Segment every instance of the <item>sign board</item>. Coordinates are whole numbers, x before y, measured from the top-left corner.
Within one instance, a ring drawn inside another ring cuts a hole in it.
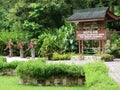
[[[107,39],[106,30],[90,30],[88,31],[76,31],[76,39],[79,40],[106,40]]]

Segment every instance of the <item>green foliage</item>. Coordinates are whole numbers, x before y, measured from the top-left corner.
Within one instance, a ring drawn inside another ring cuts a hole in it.
[[[63,26],[58,29],[56,29],[55,28],[54,33],[50,32],[42,34],[43,35],[38,36],[38,40],[37,38],[36,41],[38,45],[36,48],[37,48],[38,52],[39,55],[46,56],[52,56],[53,52],[57,52],[62,53],[66,52],[75,51],[77,50],[77,41],[75,40],[75,32],[72,31],[74,30],[71,24],[65,23],[67,24]],[[73,35],[74,33],[74,36],[71,35]]]
[[[76,27],[75,23],[73,26],[70,24],[69,23],[66,27],[68,31],[67,31],[63,41],[64,51],[65,52],[78,52],[78,43],[75,36],[76,34],[75,35],[75,30],[74,25]]]
[[[56,49],[56,43],[55,45],[56,39],[57,37],[55,35],[49,34],[44,34],[44,40],[40,49],[39,54],[40,52],[42,56],[51,56],[52,54]]]
[[[108,69],[103,62],[93,62],[95,63],[90,63],[85,65],[84,68],[86,80],[86,84],[89,88],[89,90],[102,90],[100,89],[105,90],[109,90],[107,89],[114,90],[118,90],[118,86],[116,82],[111,79],[108,74]]]
[[[60,54],[56,52],[54,52],[52,58],[52,60],[70,60],[71,56],[75,54],[73,53]]]
[[[54,76],[58,75],[56,76],[62,76],[60,75],[64,76],[79,77],[83,75],[83,70],[82,66],[75,65],[59,64],[47,64],[36,61],[30,61],[26,62],[22,64],[17,67],[17,72],[20,77],[25,77],[27,75],[29,77],[36,78],[37,80],[42,79],[44,79]]]
[[[29,38],[28,32],[14,31],[9,32],[9,31],[2,30],[1,32],[0,30],[0,42],[3,42],[4,44],[8,44],[6,43],[10,40],[8,39],[12,39],[14,41],[12,42],[24,41],[22,42],[27,42],[28,40],[28,36]]]
[[[107,39],[105,46],[105,53],[110,54],[111,52],[111,45],[109,44],[111,44],[109,39],[108,41]]]
[[[13,51],[15,48],[15,52],[14,50],[16,56],[18,54],[17,45],[19,41],[23,42],[25,45],[28,41],[29,36],[27,32],[15,31],[11,31],[11,32],[3,30],[1,31],[0,32],[0,48],[1,46],[0,53],[2,55],[6,55],[6,52],[4,50],[9,40],[9,39],[13,39],[12,40],[14,44]],[[24,45],[24,47],[25,47],[25,46]],[[4,52],[3,53],[3,51],[4,51]]]
[[[106,81],[102,83],[98,83],[92,86],[89,90],[119,90],[119,88],[117,84],[109,78],[105,79],[107,80],[107,84]],[[107,77],[102,77],[105,78]]]
[[[22,23],[23,21],[22,27],[23,25],[23,30],[25,30],[31,32],[32,37],[38,37],[38,36],[46,31],[52,31],[52,29],[58,28],[64,24],[64,20],[65,16],[69,15],[65,13],[69,13],[69,9],[70,9],[66,4],[61,1],[50,1],[49,3],[46,1],[42,0],[40,1],[36,1],[30,2],[32,1],[26,1],[28,2],[23,1],[23,5],[18,7],[16,11],[16,15],[20,18],[22,18]]]
[[[0,62],[7,62],[7,59],[5,57],[1,56],[0,57]]]
[[[120,35],[116,33],[113,33],[111,36],[111,53],[109,53],[113,55],[117,58],[119,58],[120,56]]]
[[[0,33],[2,37],[2,40],[0,40],[0,49],[1,47],[0,54],[6,55],[6,52],[3,52],[3,50],[9,38],[14,40],[15,45],[16,43],[16,38],[21,37],[23,37],[23,39],[18,39],[21,40],[25,40],[25,43],[28,43],[25,37],[29,37],[29,39],[34,38],[35,38],[38,43],[36,47],[36,52],[39,52],[36,54],[40,56],[43,55],[48,54],[51,56],[53,52],[65,53],[66,52],[78,52],[77,48],[78,46],[78,44],[75,38],[75,28],[73,28],[74,26],[77,27],[76,25],[66,24],[65,22],[66,18],[72,14],[74,9],[79,9],[88,8],[109,6],[111,11],[114,12],[115,12],[116,15],[120,15],[120,6],[118,1],[116,0],[97,0],[99,1],[91,0],[11,0],[7,1],[5,0],[1,0],[0,3],[0,31],[7,31],[4,33]],[[109,50],[112,50],[111,54],[114,54],[115,57],[119,57],[120,55],[120,49],[118,45],[120,41],[118,41],[116,45],[116,43],[114,43],[110,46],[114,47]],[[120,26],[119,20],[116,21],[111,23],[112,22],[108,22],[108,28],[113,29],[119,29],[119,24]],[[16,33],[13,33],[13,31],[17,32],[17,34],[20,33],[16,31],[23,31],[31,32],[27,35],[28,34],[20,35],[16,36]],[[15,47],[15,54],[18,54],[18,51],[16,51],[16,45]],[[28,51],[25,51],[25,55],[29,53]],[[50,34],[47,36],[48,32]],[[54,41],[55,43],[52,42]],[[48,40],[47,38],[48,36]]]
[[[101,57],[102,60],[107,61],[112,61],[114,57],[113,55],[107,54],[102,54]]]
[[[15,69],[18,65],[22,63],[21,61],[14,61],[9,63],[5,62],[0,62],[0,68],[1,70],[8,69]]]
[[[108,39],[105,46],[105,53],[113,55],[114,57],[119,58],[120,56],[120,35],[116,33],[118,32],[115,31],[113,32],[112,33],[109,41]]]

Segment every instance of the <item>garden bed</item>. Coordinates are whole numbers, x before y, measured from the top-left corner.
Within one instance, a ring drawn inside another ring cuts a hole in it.
[[[83,85],[85,80],[83,69],[83,67],[79,65],[72,65],[57,63],[59,64],[52,64],[40,63],[37,61],[30,61],[23,63],[24,64],[18,66],[17,68],[17,72],[20,77],[20,84],[25,84],[40,85],[44,85],[51,86],[51,85],[58,86],[56,85],[63,86],[68,86],[79,85]]]

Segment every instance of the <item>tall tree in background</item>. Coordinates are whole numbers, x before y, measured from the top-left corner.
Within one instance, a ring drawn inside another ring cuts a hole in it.
[[[63,1],[59,1],[59,2],[55,0],[50,1],[52,2],[49,2],[49,4],[47,0],[40,0],[42,1],[37,0],[31,1],[27,0],[22,3],[24,3],[23,6],[18,7],[17,10],[16,14],[21,20],[23,28],[23,30],[26,30],[32,33],[32,37],[36,37],[40,34],[46,31],[51,30],[55,28],[59,28],[60,26],[64,25],[65,20],[64,22],[65,17],[69,14],[69,8]]]
[[[14,7],[17,1],[18,0],[1,0],[0,3],[0,30],[9,30],[7,31],[19,30],[20,28],[20,23],[18,19],[15,14],[15,7]]]

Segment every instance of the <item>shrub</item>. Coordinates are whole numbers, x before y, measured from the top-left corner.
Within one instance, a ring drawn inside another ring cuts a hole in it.
[[[36,59],[36,61],[40,61],[42,63],[46,63],[46,59],[44,58],[40,58]]]
[[[17,72],[19,76],[24,78],[26,76],[38,79],[42,79],[40,78],[44,79],[54,76],[62,75],[63,76],[67,76],[78,77],[83,76],[83,68],[81,66],[75,65],[59,64],[50,64],[40,63],[37,61],[28,61],[22,64],[17,67]]]
[[[7,62],[7,59],[5,57],[1,56],[0,57],[0,62]]]
[[[23,63],[20,65],[18,65],[17,70],[18,75],[23,76],[29,75],[31,77],[35,77],[36,78],[44,74],[43,69],[44,67],[45,69],[45,63],[44,63],[40,60],[30,60],[28,61],[27,61]]]
[[[59,63],[61,64],[51,64],[47,65],[47,67],[45,71],[47,73],[45,74],[49,76],[47,77],[56,76],[64,76],[77,77],[84,76],[83,70],[82,66],[76,65],[70,65]]]
[[[18,65],[19,64],[23,62],[20,61],[14,61],[9,63],[5,62],[0,62],[0,68],[1,70],[6,69],[15,69]]]
[[[7,63],[7,68],[16,69],[16,68],[18,65],[23,63],[25,61],[13,61],[9,63]]]
[[[89,88],[89,90],[110,90],[108,89],[113,90],[118,90],[118,86],[116,82],[111,79],[108,74],[108,69],[103,62],[97,62],[93,63],[90,63],[85,65],[84,68],[85,74],[86,84]]]
[[[60,54],[56,52],[54,53],[53,54],[52,60],[70,60],[71,57],[74,53]]]
[[[109,54],[102,54],[101,57],[102,60],[107,61],[113,61],[114,56]]]

